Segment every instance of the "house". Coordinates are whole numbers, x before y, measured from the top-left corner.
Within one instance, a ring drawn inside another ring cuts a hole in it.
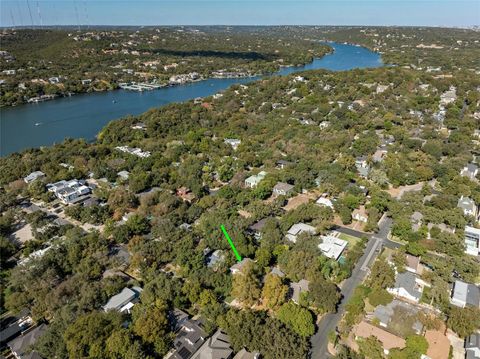
[[[423,216],[423,214],[417,211],[416,211],[411,215],[410,219],[412,226],[412,230],[413,232],[417,232],[420,228],[422,224]]]
[[[408,271],[402,273],[397,273],[395,283],[393,287],[387,289],[388,292],[399,297],[409,300],[413,302],[418,303],[422,295],[424,282],[414,274]]]
[[[284,160],[280,160],[276,161],[276,167],[279,169],[284,169],[294,164],[293,162]]]
[[[462,195],[458,201],[457,207],[463,210],[464,214],[464,215],[469,216],[477,217],[478,211],[478,209],[474,201],[471,199]]]
[[[324,206],[328,207],[332,209],[334,208],[333,203],[328,197],[327,199],[327,195],[325,192],[322,196],[317,199],[316,204],[321,205],[319,206]]]
[[[331,259],[338,260],[342,253],[345,249],[348,243],[348,242],[339,238],[331,236],[321,236],[322,242],[318,246],[319,248],[325,256]]]
[[[278,276],[282,278],[286,275],[277,267],[275,267],[271,270],[270,274],[273,274]]]
[[[111,297],[108,301],[103,307],[104,311],[107,312],[111,310],[115,310],[121,312],[125,312],[130,313],[131,308],[139,301],[139,298],[143,288],[137,287],[129,288],[125,287],[120,293],[115,295]]]
[[[294,190],[294,186],[287,183],[279,182],[274,186],[273,191],[273,193],[279,196],[281,195],[286,196],[290,195],[293,191]]]
[[[51,77],[47,80],[52,84],[58,84],[60,82],[60,78],[55,76],[56,77]]]
[[[454,305],[458,307],[463,307],[470,306],[478,308],[480,307],[480,288],[473,284],[468,283],[458,280],[456,280],[453,286],[450,302]]]
[[[31,348],[41,336],[43,336],[47,329],[47,324],[42,324],[24,333],[20,336],[14,339],[7,344],[16,359],[24,359],[28,358],[29,353],[28,352]]]
[[[397,348],[401,349],[405,347],[406,343],[404,339],[388,332],[365,321],[363,321],[354,327],[353,332],[357,340],[360,338],[367,338],[373,336],[379,340],[382,344],[384,351],[388,353],[390,349]]]
[[[262,171],[257,174],[258,175],[253,175],[245,179],[245,187],[250,188],[254,188],[264,179],[267,174],[265,171]]]
[[[365,206],[361,205],[358,209],[355,209],[352,213],[352,217],[354,220],[366,223],[368,222],[368,215],[366,211]]]
[[[411,304],[397,299],[395,299],[386,305],[378,305],[374,310],[374,317],[378,320],[378,324],[382,327],[389,329],[389,327],[394,326],[400,315],[402,319],[411,318],[418,318],[419,314],[419,310],[417,306]],[[414,319],[416,320],[411,321],[412,329],[415,333],[420,334],[422,333],[423,327],[422,323],[418,319]]]
[[[421,275],[423,271],[423,267],[420,261],[420,257],[414,256],[406,253],[405,257],[406,261],[405,270],[415,274]]]
[[[244,258],[242,261],[238,262],[231,267],[230,266],[230,270],[233,275],[236,274],[242,274],[243,271],[245,267],[248,263],[253,263],[254,261],[249,258]]]
[[[241,140],[237,139],[232,139],[228,138],[224,140],[224,144],[225,143],[229,145],[235,150],[237,150],[238,146],[241,144]]]
[[[309,288],[309,281],[303,279],[298,282],[294,282],[290,283],[290,287],[291,299],[297,304],[299,304],[301,299],[301,294],[304,293],[308,292]]]
[[[128,180],[129,176],[129,172],[125,170],[118,172],[117,175],[121,180],[126,181]]]
[[[71,204],[79,202],[87,198],[87,197],[91,192],[91,188],[86,185],[84,181],[74,179],[69,181],[62,180],[54,183],[47,184],[47,188],[50,192],[54,193],[57,198],[61,200],[65,204]]]
[[[372,161],[377,163],[382,162],[384,158],[387,154],[388,152],[386,148],[382,147],[380,148],[378,148],[374,154],[372,156]]]
[[[460,175],[466,177],[467,177],[472,180],[475,180],[479,172],[479,168],[476,164],[472,163],[468,163],[460,172]]]
[[[44,179],[46,174],[41,171],[36,171],[31,173],[27,176],[22,179],[26,182],[24,183],[31,183],[39,179]]]
[[[302,223],[297,223],[292,226],[288,231],[286,235],[286,238],[291,241],[291,242],[296,243],[297,238],[300,234],[304,233],[308,233],[313,235],[317,233],[315,227]]]
[[[195,195],[189,188],[185,187],[180,187],[176,192],[177,196],[179,197],[185,202],[191,203],[196,197]]]
[[[231,359],[233,356],[233,351],[230,345],[229,337],[219,329],[199,348],[191,358],[194,359]]]
[[[131,126],[132,129],[139,130],[145,130],[146,128],[146,127],[145,123],[141,122],[139,122]]]
[[[138,157],[143,158],[147,158],[151,156],[151,152],[147,151],[143,151],[139,148],[132,148],[128,146],[117,146],[114,148],[122,152],[127,153],[138,156]]]
[[[210,256],[207,263],[207,267],[211,268],[215,268],[218,264],[222,263],[225,259],[225,255],[223,251],[221,250],[215,250]]]
[[[197,320],[185,319],[181,325],[176,326],[181,328],[178,331],[174,340],[174,349],[166,356],[170,359],[190,359],[195,352],[203,345],[207,337],[207,333],[200,327],[200,322],[196,321]]]
[[[465,358],[468,359],[479,359],[480,357],[480,333],[477,332],[472,334],[468,337],[465,340],[465,349],[466,353]]]
[[[262,237],[262,233],[263,229],[267,223],[269,219],[272,219],[272,217],[266,217],[268,218],[264,218],[259,221],[248,227],[248,232],[254,235],[254,237],[258,240],[260,240]]]
[[[355,161],[355,166],[360,176],[366,178],[368,175],[370,171],[370,167],[367,162],[367,157],[365,156],[360,156],[362,157],[357,157]]]
[[[24,308],[19,315],[15,316],[11,316],[5,315],[0,321],[0,327],[2,328],[0,332],[0,348],[4,347],[5,344],[19,336],[24,332],[31,326],[33,322],[28,310]]]
[[[476,256],[480,256],[480,229],[468,226],[466,226],[464,232],[465,249],[465,253]]]
[[[260,357],[260,353],[256,352],[252,353],[249,352],[244,348],[238,352],[234,357],[233,359],[259,359]]]

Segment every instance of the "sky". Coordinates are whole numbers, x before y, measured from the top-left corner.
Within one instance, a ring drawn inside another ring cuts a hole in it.
[[[311,0],[307,1],[303,0],[0,0],[0,26],[5,27],[15,26],[66,25],[86,26],[91,25],[385,25],[466,27],[480,24],[480,0]]]

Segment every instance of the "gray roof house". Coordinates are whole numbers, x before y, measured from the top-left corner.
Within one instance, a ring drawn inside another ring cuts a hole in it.
[[[294,188],[294,186],[287,183],[279,182],[273,187],[273,193],[277,195],[281,195],[286,196],[292,193]]]
[[[395,295],[409,300],[418,303],[422,295],[423,288],[420,284],[421,281],[419,279],[415,274],[407,271],[403,273],[397,273],[395,282],[394,287],[386,289],[391,293]]]
[[[288,231],[286,235],[286,238],[291,241],[291,242],[296,243],[297,238],[300,234],[304,233],[308,233],[313,235],[316,234],[316,228],[310,225],[303,223],[299,223],[292,225],[292,226]]]
[[[420,228],[422,224],[423,216],[424,215],[420,212],[416,211],[411,215],[410,220],[412,224],[412,230],[415,232],[417,232]]]
[[[399,316],[399,313],[412,317],[417,317],[419,310],[416,306],[406,302],[396,299],[393,300],[393,301],[385,306],[383,305],[378,305],[374,310],[374,316],[378,319],[380,327],[388,328],[392,320]],[[422,333],[423,326],[419,320],[412,323],[412,329],[418,334]]]
[[[366,178],[368,175],[370,171],[370,167],[367,163],[367,157],[365,156],[361,156],[363,157],[357,157],[355,161],[355,166],[360,176]]]
[[[220,330],[217,330],[195,353],[192,357],[192,359],[231,359],[233,355],[233,351],[230,345],[229,338],[227,335]]]
[[[262,236],[262,231],[266,224],[269,219],[273,217],[267,217],[262,219],[248,227],[248,231],[254,235],[257,240],[260,240]]]
[[[186,319],[183,323],[180,330],[177,334],[174,340],[174,348],[169,358],[174,359],[187,359],[191,358],[194,353],[202,346],[206,339],[207,335],[201,327],[200,328],[199,322],[190,319]]]
[[[27,184],[39,179],[45,178],[45,174],[43,172],[39,171],[35,171],[24,177],[24,182],[27,183]]]
[[[47,325],[43,324],[38,326],[18,337],[11,341],[7,344],[10,349],[14,355],[18,359],[24,359],[28,357],[29,353],[27,353],[30,349],[40,337],[44,334],[47,329]]]
[[[478,210],[477,206],[473,200],[467,197],[461,196],[459,200],[458,201],[457,207],[463,210],[464,214],[467,216],[472,216],[476,217],[478,212]]]
[[[457,279],[453,285],[451,300],[451,304],[459,307],[463,307],[470,306],[480,308],[480,288],[473,284],[468,283],[458,280]]]
[[[303,279],[298,282],[294,282],[290,283],[291,298],[295,303],[299,304],[301,298],[301,294],[309,291],[309,281]]]
[[[130,310],[139,299],[139,297],[142,291],[142,288],[138,287],[129,288],[125,287],[120,293],[115,295],[111,297],[108,301],[103,307],[104,311],[106,312],[110,310],[116,310],[122,312],[127,311],[125,312],[130,313]]]
[[[241,274],[245,266],[249,263],[253,263],[253,260],[249,258],[243,258],[242,261],[236,263],[232,266],[230,268],[231,273],[234,274]]]
[[[465,358],[468,359],[480,359],[480,332],[479,334],[478,332],[471,335],[465,339],[465,346],[466,354]]]
[[[253,175],[245,179],[245,187],[250,188],[254,188],[264,179],[268,172],[262,171],[257,174],[258,175]]]
[[[207,266],[209,268],[214,268],[219,264],[223,262],[225,258],[225,255],[223,251],[221,250],[217,250],[213,252],[208,259]]]
[[[461,170],[460,175],[463,176],[467,177],[472,180],[474,180],[478,174],[479,172],[479,168],[476,164],[472,163],[469,163]]]

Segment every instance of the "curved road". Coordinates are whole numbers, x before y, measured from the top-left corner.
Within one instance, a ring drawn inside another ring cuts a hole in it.
[[[328,341],[328,333],[335,330],[345,310],[345,305],[350,299],[356,287],[364,280],[368,273],[370,265],[374,262],[376,258],[381,251],[381,246],[384,245],[390,248],[399,248],[401,244],[393,242],[387,239],[392,223],[391,219],[387,217],[383,217],[379,222],[379,232],[373,235],[339,226],[335,230],[343,233],[360,237],[364,236],[369,238],[364,253],[357,263],[350,277],[345,281],[341,289],[342,297],[336,313],[328,314],[323,317],[318,325],[318,330],[311,338],[311,343],[312,347],[311,354],[311,359],[323,359],[330,356],[327,349]]]

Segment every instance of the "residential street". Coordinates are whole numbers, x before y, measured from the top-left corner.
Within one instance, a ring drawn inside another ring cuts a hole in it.
[[[327,315],[323,317],[318,326],[317,332],[311,337],[312,351],[312,359],[318,359],[325,358],[330,356],[327,349],[328,339],[328,333],[336,328],[344,312],[345,305],[351,297],[355,288],[361,283],[368,274],[369,268],[381,251],[376,249],[381,245],[395,248],[401,245],[390,241],[387,238],[392,222],[390,218],[384,217],[379,222],[379,232],[374,235],[368,234],[343,227],[336,227],[337,231],[356,236],[365,236],[369,238],[364,254],[357,263],[351,277],[346,280],[343,285],[341,290],[342,294],[342,299],[339,305],[337,313]]]

